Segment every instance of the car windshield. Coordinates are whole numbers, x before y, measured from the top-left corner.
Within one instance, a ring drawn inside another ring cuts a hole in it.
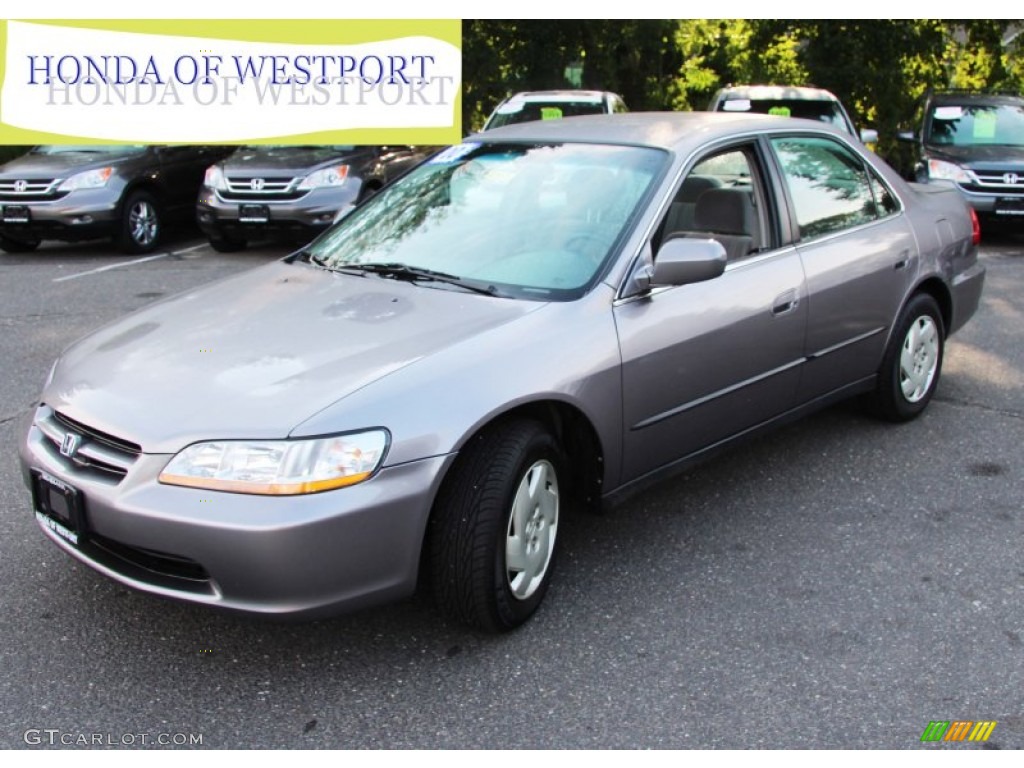
[[[498,108],[487,124],[488,130],[512,124],[541,120],[558,119],[582,115],[605,114],[607,111],[602,101],[533,101],[511,100]]]
[[[43,145],[35,147],[31,152],[34,154],[52,155],[70,153],[109,154],[124,154],[134,152],[140,152],[145,149],[145,145]]]
[[[934,107],[930,116],[930,125],[927,143],[932,144],[958,146],[1001,145],[1024,146],[1024,105],[939,105]]]
[[[837,102],[826,100],[774,99],[744,99],[725,102],[724,111],[743,111],[814,120],[827,123],[849,132],[850,129]],[[745,109],[738,109],[737,104],[750,105]]]
[[[569,300],[583,294],[598,278],[605,263],[654,181],[669,161],[667,153],[656,149],[583,144],[525,145],[464,143],[444,150],[356,210],[311,245],[307,253],[311,261],[333,269],[355,268],[367,264],[386,264],[439,272],[458,278],[468,286],[483,287],[498,295],[547,300]]]
[[[256,145],[241,145],[241,149],[270,152],[281,151],[306,150],[331,150],[341,152],[347,152],[355,150],[355,145],[287,145],[260,144]]]

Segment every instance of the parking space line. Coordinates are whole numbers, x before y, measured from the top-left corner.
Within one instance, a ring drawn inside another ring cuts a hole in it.
[[[129,261],[121,262],[100,267],[82,272],[53,279],[52,282],[57,283],[120,268],[173,256],[184,254],[197,250],[206,246],[206,242],[194,246],[176,251],[170,251]]]

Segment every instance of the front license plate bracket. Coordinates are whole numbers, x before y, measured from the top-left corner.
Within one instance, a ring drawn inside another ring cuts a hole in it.
[[[265,223],[269,221],[269,207],[266,205],[244,204],[239,206],[239,221],[242,223]]]
[[[43,525],[67,541],[77,546],[84,527],[84,509],[81,494],[78,490],[45,472],[35,471],[32,475],[32,486],[33,504],[37,520]]]

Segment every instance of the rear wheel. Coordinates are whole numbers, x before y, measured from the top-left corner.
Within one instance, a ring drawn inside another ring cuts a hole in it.
[[[944,346],[944,325],[940,309],[934,298],[926,294],[918,294],[911,298],[897,319],[894,332],[880,368],[876,390],[871,397],[875,410],[883,417],[894,422],[909,421],[924,411],[934,394],[940,377]]]
[[[559,526],[568,490],[564,456],[559,444],[543,425],[530,419],[502,423],[476,437],[464,450],[441,490],[431,523],[430,557],[432,584],[439,607],[448,617],[490,632],[508,631],[526,621],[540,605],[548,589],[554,564]]]
[[[140,191],[131,194],[124,205],[118,244],[124,252],[134,254],[150,252],[157,247],[163,234],[161,217],[156,200],[149,192]]]

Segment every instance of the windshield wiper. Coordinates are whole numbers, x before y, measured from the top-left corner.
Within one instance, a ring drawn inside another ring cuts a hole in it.
[[[290,263],[299,260],[326,269],[330,269],[326,261],[315,255],[308,249],[302,249],[285,258],[285,260]]]
[[[496,287],[492,285],[483,285],[468,281],[456,275],[424,268],[411,266],[397,262],[387,262],[383,263],[364,263],[340,265],[334,268],[339,271],[354,273],[371,273],[399,280],[405,280],[411,282],[422,280],[434,281],[454,285],[474,292],[492,296],[500,296]]]

